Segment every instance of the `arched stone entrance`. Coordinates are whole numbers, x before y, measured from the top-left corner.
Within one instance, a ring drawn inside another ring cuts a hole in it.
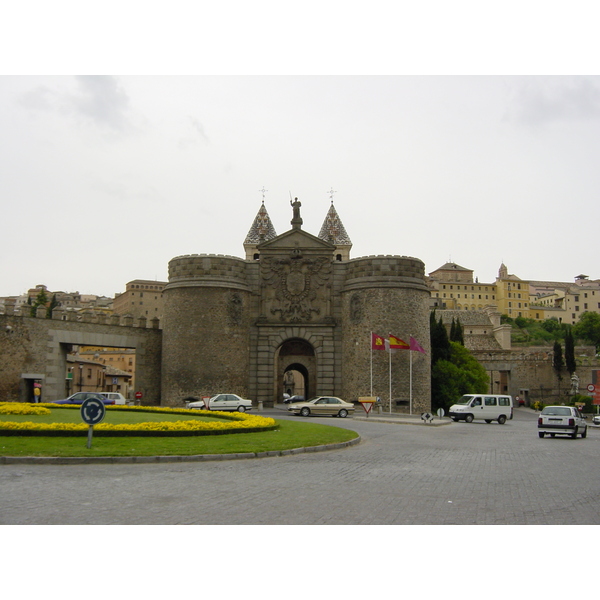
[[[290,389],[290,375],[295,375],[296,384],[292,395],[302,394],[307,399],[316,395],[317,367],[315,351],[311,343],[301,338],[292,338],[283,342],[276,352],[274,383],[276,387],[275,391],[276,401],[281,402],[282,395]],[[301,386],[298,385],[298,378],[301,382]]]

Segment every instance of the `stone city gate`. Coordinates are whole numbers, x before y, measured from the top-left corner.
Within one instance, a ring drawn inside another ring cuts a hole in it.
[[[146,319],[138,320],[135,327],[131,317],[112,319],[111,324],[39,318],[16,315],[0,315],[0,401],[29,401],[28,393],[34,381],[42,383],[43,400],[52,401],[66,397],[67,391],[66,377],[67,369],[67,355],[74,346],[93,346],[135,349],[136,353],[136,388],[143,393],[143,404],[160,404],[161,353],[162,331],[156,327],[145,328]]]

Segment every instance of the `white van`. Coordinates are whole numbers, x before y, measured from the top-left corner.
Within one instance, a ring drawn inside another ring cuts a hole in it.
[[[468,423],[472,422],[475,419],[485,420],[486,423],[490,423],[494,420],[497,420],[499,424],[504,424],[506,420],[513,418],[513,401],[511,396],[505,395],[473,394],[463,395],[458,402],[450,407],[449,411],[449,415],[454,421],[463,420]]]

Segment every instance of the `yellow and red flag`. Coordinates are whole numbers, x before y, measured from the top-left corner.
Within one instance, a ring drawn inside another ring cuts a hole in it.
[[[395,336],[390,334],[388,342],[389,348],[391,350],[406,350],[410,349],[410,345],[401,339]]]
[[[376,350],[384,350],[385,348],[385,344],[386,340],[383,337],[373,333],[371,335],[371,349]]]

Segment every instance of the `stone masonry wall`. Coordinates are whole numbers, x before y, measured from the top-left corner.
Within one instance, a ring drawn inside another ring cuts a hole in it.
[[[131,348],[136,349],[136,388],[143,393],[143,404],[158,404],[160,400],[160,377],[162,330],[155,328],[114,325],[102,323],[83,322],[9,315],[0,315],[0,400],[27,401],[24,386],[24,375],[34,375],[42,380],[43,398],[50,401],[66,397],[66,355],[73,345],[84,345]]]
[[[224,392],[235,393],[246,398],[248,391],[249,348],[248,334],[250,325],[250,292],[227,287],[190,286],[184,287],[166,287],[165,292],[165,326],[163,344],[163,405],[181,405],[185,399],[190,397],[199,398]]]
[[[401,257],[373,257],[353,260],[347,265],[345,286],[342,295],[342,377],[344,393],[347,398],[355,401],[358,397],[371,395],[371,363],[373,376],[373,395],[381,397],[385,411],[390,409],[390,356],[387,351],[371,350],[371,332],[386,337],[390,334],[396,335],[408,343],[411,335],[423,346],[427,354],[402,350],[391,354],[392,411],[405,412],[409,410],[411,369],[410,362],[412,353],[412,402],[413,414],[430,410],[429,293],[425,284],[423,263],[417,259]]]

